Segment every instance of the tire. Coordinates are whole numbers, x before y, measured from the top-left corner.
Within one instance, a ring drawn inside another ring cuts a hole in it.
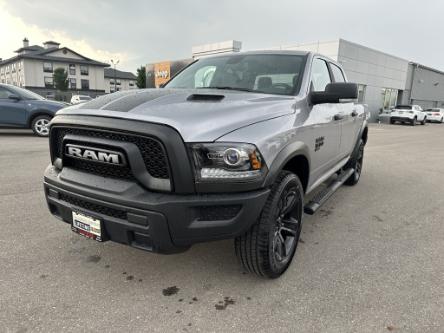
[[[421,123],[421,125],[426,125],[426,123],[427,119],[425,117]]]
[[[350,168],[352,168],[355,170],[353,174],[344,182],[345,185],[352,186],[356,185],[359,181],[361,176],[363,164],[364,154],[364,149],[365,145],[363,140],[361,139],[360,138],[358,145],[359,143],[359,147],[356,156],[352,157],[352,158],[347,164],[344,168],[346,170]]]
[[[412,118],[410,125],[411,123],[411,126],[416,126],[417,124],[417,119],[415,116],[413,120]]]
[[[253,273],[259,276],[273,279],[281,276],[287,269],[291,263],[298,244],[302,225],[304,194],[302,185],[298,177],[293,173],[286,171],[282,171],[279,175],[272,187],[271,191],[258,220],[244,235],[240,236],[235,239],[235,252],[240,262],[246,271]]]
[[[442,118],[441,118],[440,122],[443,123],[444,123],[444,117]]]
[[[390,124],[393,124],[391,125],[395,124],[395,121],[393,119],[390,119]]]
[[[35,118],[34,118],[31,124],[31,128],[36,135],[42,137],[48,137],[49,135],[49,130],[48,125],[51,120],[51,117],[46,115],[42,115]]]

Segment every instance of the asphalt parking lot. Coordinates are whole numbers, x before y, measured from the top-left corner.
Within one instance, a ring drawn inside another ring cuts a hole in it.
[[[305,218],[301,243],[290,270],[279,280],[264,280],[243,273],[235,258],[232,240],[197,245],[184,254],[169,256],[156,255],[109,242],[102,244],[85,239],[71,232],[69,226],[50,216],[45,203],[42,188],[42,173],[49,160],[47,139],[35,138],[29,131],[0,131],[0,331],[13,332],[105,331],[188,332],[228,332],[232,331],[277,332],[444,332],[444,125],[413,126],[372,125],[370,131],[362,178],[357,187],[342,187],[315,216]]]

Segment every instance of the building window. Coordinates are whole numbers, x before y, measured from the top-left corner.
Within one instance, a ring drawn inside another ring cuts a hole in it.
[[[8,65],[7,64],[5,73],[8,74],[10,70],[10,66]]]
[[[112,79],[110,79],[110,85],[114,85],[114,80]]]
[[[71,89],[75,89],[77,88],[76,83],[76,79],[74,78],[70,78],[69,81],[69,88]]]
[[[133,87],[134,86],[134,82],[132,81],[130,81],[129,84],[130,87]]]
[[[121,80],[120,79],[116,79],[116,85],[121,85]]]
[[[44,62],[43,65],[43,71],[45,72],[52,73],[53,71],[53,64],[50,62]]]
[[[89,90],[89,80],[82,79],[81,82],[81,89],[84,90]]]
[[[365,85],[359,84],[358,87],[358,103],[363,103],[365,99],[365,95],[366,87]]]
[[[69,74],[72,75],[76,75],[76,65],[74,64],[69,64]]]
[[[54,84],[53,81],[53,77],[44,77],[44,83],[46,88],[52,88]]]
[[[397,89],[383,88],[382,91],[382,97],[383,105],[383,109],[386,110],[390,109],[396,106],[397,101],[398,91]]]
[[[88,75],[89,73],[88,66],[84,65],[81,65],[80,67],[80,71],[81,75]]]
[[[15,73],[16,71],[16,63],[13,63],[12,66],[12,73]]]

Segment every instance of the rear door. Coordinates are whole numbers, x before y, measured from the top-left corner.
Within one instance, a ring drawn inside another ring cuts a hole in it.
[[[0,87],[0,125],[5,126],[14,126],[21,127],[26,125],[26,116],[25,103],[21,100],[17,100],[8,98],[14,94],[4,87]]]
[[[343,118],[341,125],[341,132],[340,155],[341,157],[345,157],[349,155],[352,151],[355,145],[359,128],[358,113],[354,101],[350,101],[352,102],[340,103],[337,104],[338,110],[340,114]],[[332,74],[332,76],[335,82],[343,83],[346,82],[345,76],[341,68],[334,64],[330,62],[329,64]]]
[[[311,159],[312,165],[312,178],[315,181],[321,177],[331,169],[338,161],[340,142],[340,133],[342,120],[337,118],[338,111],[337,104],[331,104],[327,103],[314,105],[311,110],[308,123],[311,124],[311,132],[308,140],[312,151]],[[313,59],[311,74],[311,91],[325,91],[326,85],[332,82],[331,74],[326,61],[321,58],[317,57]]]

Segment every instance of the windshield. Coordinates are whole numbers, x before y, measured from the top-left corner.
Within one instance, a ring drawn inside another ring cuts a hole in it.
[[[265,54],[260,55],[250,54],[240,54],[200,59],[192,64],[167,83],[166,87],[171,88],[194,89],[204,88],[209,89],[223,89],[283,95],[293,95],[298,93],[304,67],[306,57],[297,55]]]
[[[439,112],[442,110],[438,109],[427,109],[424,111],[431,112]]]
[[[12,92],[18,95],[22,98],[28,100],[44,100],[45,98],[31,91],[17,87],[8,87]]]
[[[83,100],[92,100],[92,98],[88,96],[80,96],[80,98],[78,99]]]
[[[412,108],[412,106],[406,105],[398,105],[394,108],[396,109],[407,110],[411,110]]]

